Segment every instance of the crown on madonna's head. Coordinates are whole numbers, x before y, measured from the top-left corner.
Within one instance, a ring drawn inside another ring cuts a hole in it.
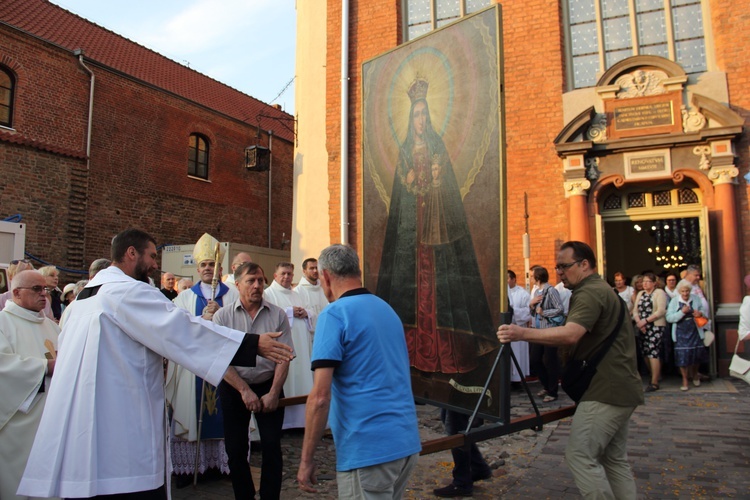
[[[428,90],[429,85],[428,81],[418,76],[410,86],[407,92],[410,98],[412,104],[417,100],[426,99],[426,95]]]

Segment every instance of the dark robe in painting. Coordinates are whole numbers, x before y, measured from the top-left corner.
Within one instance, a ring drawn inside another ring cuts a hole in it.
[[[421,371],[451,374],[468,372],[476,368],[478,357],[496,347],[495,329],[482,282],[458,184],[443,142],[428,123],[422,145],[408,138],[400,150],[392,193],[376,293],[393,307],[404,323],[411,365]],[[415,178],[411,184],[406,183],[409,170],[414,170]],[[414,136],[410,125],[409,137]]]

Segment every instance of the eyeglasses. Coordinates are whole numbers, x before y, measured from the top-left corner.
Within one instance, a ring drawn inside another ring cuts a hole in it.
[[[38,294],[49,293],[55,288],[51,287],[47,287],[39,285],[34,285],[36,286],[26,287],[17,287],[14,289],[24,289],[31,290],[36,293]]]
[[[557,272],[561,273],[566,271],[573,266],[573,265],[578,264],[584,260],[582,259],[569,263],[561,264],[557,264],[554,268]]]
[[[18,259],[16,260],[11,260],[10,263],[12,265],[16,265],[20,263],[30,264],[30,261],[26,259]]]

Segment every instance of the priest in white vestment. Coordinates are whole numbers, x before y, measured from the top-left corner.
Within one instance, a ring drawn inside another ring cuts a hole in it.
[[[308,395],[313,386],[313,374],[311,370],[311,360],[313,321],[317,318],[311,309],[306,308],[301,296],[292,289],[292,282],[294,275],[294,265],[287,262],[282,262],[277,265],[274,275],[274,280],[264,293],[264,299],[284,310],[291,326],[294,349],[296,357],[290,364],[289,371],[284,387],[285,397]],[[283,428],[305,428],[305,405],[286,406]]]
[[[320,284],[317,259],[313,258],[308,258],[303,261],[302,267],[303,276],[297,285],[294,289],[303,299],[304,307],[310,310],[315,314],[312,320],[313,335],[319,314],[329,303]]]
[[[0,314],[0,500],[27,498],[16,493],[28,459],[45,404],[51,376],[54,370],[59,330],[58,326],[41,312],[46,308],[48,292],[45,277],[36,271],[26,270],[16,274],[11,283],[11,297]]]
[[[516,273],[509,269],[507,273],[508,293],[509,304],[513,311],[513,323],[522,326],[528,326],[531,319],[529,306],[530,298],[530,294],[522,287],[517,285],[516,278]],[[521,341],[511,343],[511,347],[516,358],[523,373],[519,374],[515,364],[511,363],[511,382],[520,382],[522,377],[526,378],[529,374],[529,342]]]
[[[172,409],[172,438],[171,445],[173,470],[175,474],[193,474],[195,470],[196,447],[199,417],[197,405],[203,386],[202,381],[183,367],[170,361],[167,370],[166,395],[168,403]],[[214,293],[212,287],[215,266],[221,264],[215,262],[215,249],[218,241],[206,233],[197,242],[192,252],[201,279],[193,287],[180,293],[174,300],[175,305],[208,321],[212,320],[213,315],[222,305],[235,303],[239,296],[236,287],[229,287],[220,280]],[[215,386],[206,383],[204,398],[204,412],[201,433],[201,450],[198,463],[198,470],[201,474],[211,467],[217,469],[225,474],[229,474],[228,459],[224,448],[222,415]],[[188,483],[188,477],[178,477],[178,486]],[[220,253],[220,262],[223,257],[223,249]]]

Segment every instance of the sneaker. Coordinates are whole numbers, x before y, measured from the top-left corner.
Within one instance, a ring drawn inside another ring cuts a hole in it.
[[[438,497],[450,498],[457,497],[470,497],[473,493],[473,489],[462,488],[455,485],[452,483],[447,486],[433,490],[433,494]]]

